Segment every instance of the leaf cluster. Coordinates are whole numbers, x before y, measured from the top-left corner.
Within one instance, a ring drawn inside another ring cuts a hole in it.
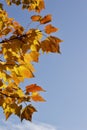
[[[29,28],[29,30],[25,32],[25,28],[20,24],[12,18],[9,17],[7,13],[3,8],[3,4],[1,2],[0,5],[0,54],[0,107],[2,107],[4,113],[7,120],[12,114],[13,114],[18,116],[21,120],[25,119],[31,121],[32,119],[32,114],[37,111],[35,107],[33,106],[31,102],[33,101],[38,102],[43,102],[46,100],[40,95],[40,91],[44,92],[45,91],[42,87],[37,85],[38,84],[30,84],[26,86],[24,91],[20,84],[20,83],[24,82],[25,79],[35,78],[34,74],[35,68],[34,70],[33,62],[39,62],[39,57],[41,53],[50,53],[48,52],[55,53],[60,53],[60,42],[62,42],[63,41],[59,38],[51,35],[51,34],[59,30],[51,24],[48,23],[52,21],[52,17],[51,14],[47,14],[46,16],[42,16],[39,14],[31,16],[31,20],[33,24],[36,23],[39,25],[35,28]],[[22,9],[26,8],[30,11],[35,11],[39,13],[40,13],[41,10],[45,8],[44,0],[5,0],[8,5],[16,4],[17,5],[22,5]],[[43,29],[41,31],[40,27],[41,28]]]
[[[45,9],[45,7],[44,0],[6,0],[6,1],[9,6],[13,4],[18,5],[16,6],[22,5],[22,9],[28,9],[30,11],[35,11],[39,13],[41,13],[39,12],[43,9]]]

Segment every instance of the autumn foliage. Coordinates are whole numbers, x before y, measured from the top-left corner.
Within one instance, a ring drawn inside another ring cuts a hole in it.
[[[6,118],[7,119],[13,114],[17,115],[21,120],[25,119],[31,121],[32,117],[32,114],[37,111],[35,107],[33,106],[31,102],[33,101],[38,102],[44,102],[45,100],[39,93],[40,91],[44,92],[45,90],[41,87],[34,83],[35,84],[30,84],[25,86],[25,90],[23,90],[20,83],[24,82],[26,78],[30,79],[35,77],[34,74],[34,67],[32,63],[34,62],[38,62],[40,54],[43,53],[50,53],[48,52],[56,53],[60,53],[60,42],[62,42],[62,40],[57,37],[50,35],[53,33],[59,30],[51,24],[48,23],[52,21],[52,17],[50,13],[45,16],[41,16],[40,14],[41,10],[46,8],[45,7],[44,0],[5,0],[8,6],[10,6],[13,4],[22,6],[22,9],[26,9],[30,12],[31,11],[37,12],[30,18],[32,22],[32,23],[36,23],[39,25],[38,28],[28,28],[30,29],[26,32],[25,33],[25,28],[12,18],[9,18],[8,13],[4,10],[4,6],[1,2],[0,5],[0,105],[2,108]],[[42,26],[42,30],[38,29]]]

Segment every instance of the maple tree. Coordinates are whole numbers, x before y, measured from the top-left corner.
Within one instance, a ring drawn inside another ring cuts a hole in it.
[[[41,16],[40,13],[42,9],[45,9],[45,5],[44,0],[5,0],[8,6],[10,6],[13,4],[17,5],[22,5],[22,9],[26,9],[30,12],[31,11],[37,12],[32,16],[31,17],[32,23],[36,23],[40,25],[37,27],[39,28],[31,28],[27,31],[25,33],[25,28],[20,24],[12,18],[9,17],[7,13],[4,9],[3,3],[0,3],[0,107],[2,107],[4,113],[7,120],[12,114],[13,114],[18,116],[21,120],[25,119],[31,121],[32,119],[32,114],[37,111],[35,107],[31,104],[32,101],[39,102],[37,101],[44,102],[45,100],[39,93],[40,91],[44,92],[45,91],[42,87],[37,85],[38,84],[30,84],[26,86],[25,85],[25,90],[23,90],[20,84],[21,83],[27,78],[33,78],[34,76],[34,67],[32,63],[34,62],[38,62],[40,54],[43,53],[50,53],[48,52],[56,53],[60,53],[60,42],[63,42],[60,38],[53,36],[50,34],[56,32],[58,29],[51,24],[48,23],[52,21],[52,17],[50,13],[45,16]],[[42,31],[39,27],[42,26]]]

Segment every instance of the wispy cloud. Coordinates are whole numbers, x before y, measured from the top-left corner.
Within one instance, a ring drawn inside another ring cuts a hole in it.
[[[31,123],[26,121],[21,123],[16,124],[18,123],[14,124],[13,122],[6,121],[8,122],[3,122],[1,126],[0,125],[0,130],[57,130],[57,128],[51,125],[43,123]]]

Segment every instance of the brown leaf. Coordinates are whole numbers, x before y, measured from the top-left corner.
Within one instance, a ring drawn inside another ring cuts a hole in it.
[[[56,43],[59,43],[64,41],[59,38],[54,36],[50,36],[49,39]]]
[[[39,86],[36,85],[36,84],[33,84],[26,86],[26,92],[31,92],[42,91],[46,91],[44,89]]]
[[[56,53],[56,52],[60,53],[60,42],[62,42],[62,40],[58,38],[53,36],[49,36],[49,37],[42,41],[41,44],[41,48],[43,52],[48,52],[46,53],[51,52]]]
[[[15,103],[10,105],[10,109],[12,109],[13,113],[19,117],[20,117],[22,106],[23,105],[17,106],[19,105]]]
[[[52,18],[51,14],[47,14],[49,15],[44,16],[40,21],[41,24],[45,24],[49,22],[51,22]]]
[[[57,31],[59,29],[57,28],[56,28],[50,24],[48,25],[46,25],[45,28],[45,33],[49,34]]]
[[[50,47],[54,48],[53,51],[54,52],[62,53],[60,51],[60,43],[64,41],[59,38],[54,36],[50,36],[49,39],[52,44],[53,45]]]
[[[38,112],[37,111],[31,104],[27,106],[26,106],[22,112],[21,117],[21,121],[24,119],[31,121],[32,119],[32,115],[34,112]]]

